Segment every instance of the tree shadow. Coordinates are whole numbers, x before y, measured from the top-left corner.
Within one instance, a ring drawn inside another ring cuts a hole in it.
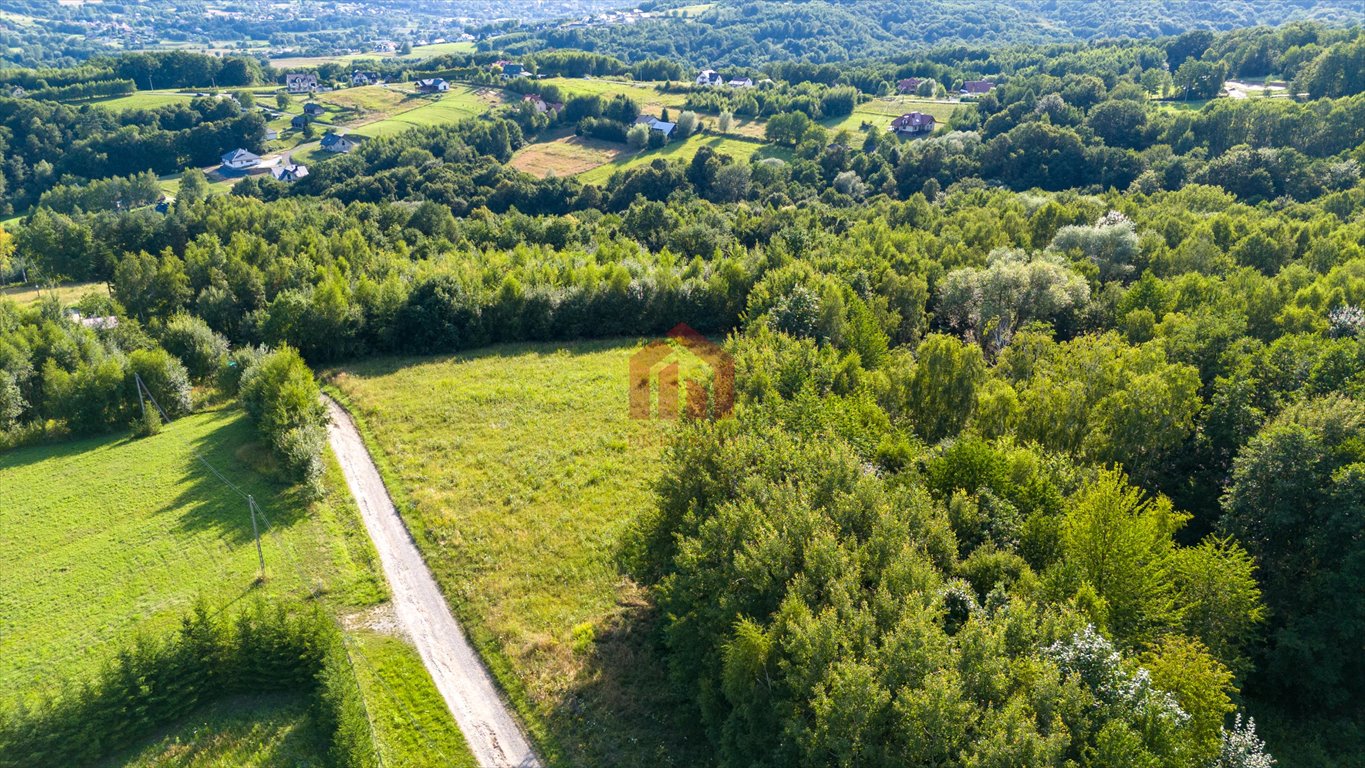
[[[559,737],[564,755],[550,761],[551,766],[574,765],[632,768],[706,768],[714,763],[713,750],[701,725],[700,714],[694,701],[677,687],[667,668],[656,609],[646,601],[635,596],[618,603],[618,609],[598,630],[583,667],[547,718],[549,729]]]

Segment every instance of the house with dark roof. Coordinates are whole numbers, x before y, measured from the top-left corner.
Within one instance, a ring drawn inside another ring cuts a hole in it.
[[[995,83],[987,80],[973,80],[964,82],[960,93],[964,96],[978,96],[983,95],[989,92],[995,87]]]
[[[306,165],[298,164],[294,164],[287,160],[271,168],[271,174],[276,180],[287,183],[292,183],[308,176],[309,171]]]
[[[309,102],[304,105],[303,110],[304,115],[313,118],[319,117],[325,114],[325,110],[321,104],[314,102]]]
[[[700,72],[696,79],[696,85],[705,86],[721,86],[724,82],[724,78],[714,70],[706,69]]]
[[[255,167],[261,163],[261,157],[245,149],[239,148],[225,154],[221,158],[221,164],[224,169],[235,171],[243,171]]]
[[[418,79],[415,84],[417,91],[424,93],[440,93],[449,91],[449,83],[441,78]]]
[[[297,115],[292,118],[290,122],[291,128],[297,130],[301,130],[307,126],[311,122],[311,118],[305,114],[306,115]]]
[[[318,82],[316,74],[306,73],[286,73],[286,87],[288,92],[294,94],[314,92],[318,89]]]
[[[934,116],[919,112],[909,112],[896,118],[891,122],[890,130],[900,135],[911,135],[932,133],[936,126],[936,120]]]
[[[359,146],[359,142],[357,138],[343,134],[339,134],[329,131],[323,137],[320,143],[321,149],[328,152],[335,153],[347,153]]]
[[[898,92],[902,94],[912,94],[916,92],[920,85],[924,82],[925,78],[913,77],[908,77],[898,81],[896,85]]]
[[[169,212],[175,203],[175,197],[170,195],[162,195],[154,207],[155,212],[165,214]]]

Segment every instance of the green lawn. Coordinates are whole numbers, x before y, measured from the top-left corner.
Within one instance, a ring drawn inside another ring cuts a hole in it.
[[[615,172],[650,163],[655,159],[690,161],[702,146],[708,146],[718,153],[729,155],[737,160],[746,161],[752,156],[790,158],[790,150],[758,142],[727,136],[697,134],[685,140],[671,142],[664,147],[621,156],[610,162],[579,174],[578,178],[585,183],[602,184]]]
[[[268,62],[277,69],[304,68],[318,67],[324,64],[335,63],[351,64],[359,61],[384,59],[398,57],[393,53],[367,52],[332,56],[303,56],[275,58]],[[472,53],[475,49],[474,42],[447,42],[430,45],[413,47],[411,54],[401,57],[407,59],[415,59],[427,58],[454,53]]]
[[[615,561],[623,538],[640,513],[653,505],[652,491],[668,427],[658,422],[631,420],[627,408],[627,370],[636,342],[595,342],[564,345],[512,345],[451,357],[371,360],[347,366],[332,379],[360,416],[393,494],[439,583],[475,643],[525,717],[552,766],[706,766],[709,760],[692,716],[682,715],[650,636],[649,613],[639,589],[620,573]]]
[[[153,634],[170,629],[199,596],[215,608],[252,594],[301,595],[321,586],[339,610],[371,605],[385,598],[386,589],[372,567],[373,551],[348,495],[342,490],[312,504],[254,471],[250,462],[254,432],[238,408],[226,408],[179,419],[156,436],[136,441],[122,434],[0,452],[0,557],[8,585],[0,602],[0,691],[29,692],[71,676],[82,677],[138,632]],[[198,451],[262,506],[277,534],[264,536],[267,582],[256,586],[257,560],[247,504],[195,460]],[[335,470],[328,487],[345,488]]]
[[[280,486],[258,472],[254,432],[239,409],[230,407],[185,417],[165,426],[160,435],[140,440],[114,435],[0,452],[0,556],[8,586],[0,595],[0,687],[8,695],[0,707],[93,672],[109,655],[139,633],[150,636],[170,631],[197,598],[218,609],[253,594],[321,600],[341,618],[386,766],[473,766],[461,735],[413,647],[394,635],[394,623],[373,620],[390,610],[377,559],[335,462],[328,453],[324,498],[307,503],[297,490]],[[260,713],[236,700],[212,706],[186,724],[154,739],[125,764],[132,766],[312,765],[290,756],[317,757],[316,745],[292,704]],[[255,497],[273,527],[262,536],[267,580],[257,585],[257,558],[247,504],[194,457],[199,452],[234,484]],[[445,760],[434,763],[428,754],[433,744]]]
[[[235,697],[205,706],[178,724],[155,735],[130,753],[102,762],[100,768],[267,768],[320,765],[318,759],[327,749],[327,736],[311,716],[309,699],[302,695],[271,694],[255,696]]]
[[[500,90],[452,84],[451,89],[438,97],[428,97],[408,101],[413,107],[381,120],[354,127],[354,133],[370,137],[377,137],[395,134],[414,128],[455,122],[459,120],[484,114],[504,102]]]
[[[188,104],[195,96],[191,93],[184,93],[173,90],[151,90],[149,91],[138,91],[125,96],[85,101],[79,103],[96,105],[108,109],[116,111],[124,111],[138,109],[154,109],[175,104]]]

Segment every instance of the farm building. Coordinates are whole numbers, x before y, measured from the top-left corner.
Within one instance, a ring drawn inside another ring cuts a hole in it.
[[[296,130],[301,130],[307,126],[311,121],[310,116],[306,115],[298,115],[293,117],[290,122],[291,127]]]
[[[318,83],[316,75],[307,73],[288,73],[286,76],[286,87],[289,93],[308,93],[318,90]]]
[[[449,83],[441,78],[419,79],[415,84],[418,91],[424,93],[441,93],[449,90]]]
[[[309,102],[303,106],[304,115],[315,118],[323,115],[325,111],[321,104],[314,102]]]
[[[728,81],[727,85],[732,88],[746,88],[754,86],[754,82],[749,77],[744,77],[742,78],[734,78]]]

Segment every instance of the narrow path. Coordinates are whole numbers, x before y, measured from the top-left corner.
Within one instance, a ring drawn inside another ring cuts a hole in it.
[[[350,415],[332,399],[325,398],[330,418],[329,439],[380,559],[393,596],[393,603],[398,619],[415,645],[436,686],[444,698],[481,768],[538,768],[542,765],[453,615],[392,502],[379,473]]]

